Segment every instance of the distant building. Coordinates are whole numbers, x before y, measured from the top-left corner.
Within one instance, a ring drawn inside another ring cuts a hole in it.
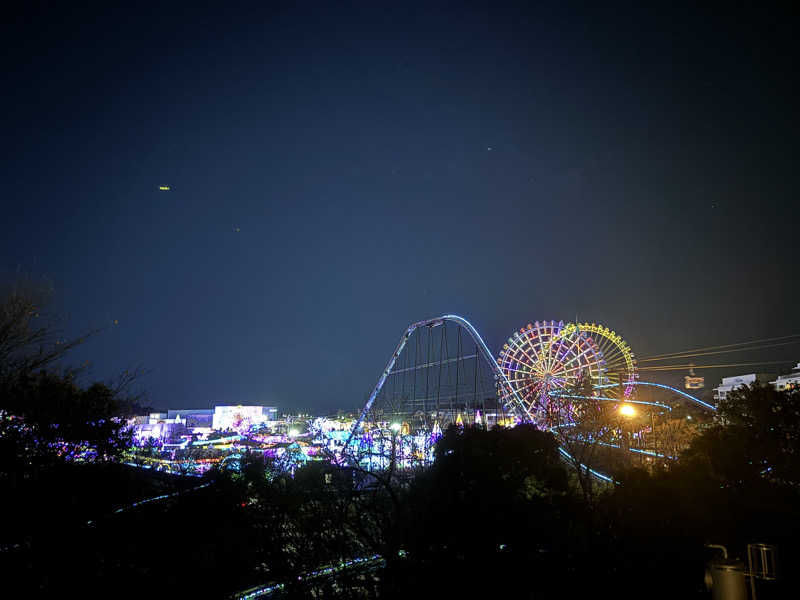
[[[168,411],[167,418],[177,422],[181,422],[189,429],[195,429],[199,428],[211,430],[213,426],[214,409],[173,409]]]
[[[788,390],[800,388],[800,363],[798,363],[791,374],[779,376],[776,380],[769,382],[779,391]]]
[[[167,413],[157,412],[159,413],[150,413],[148,419],[148,423],[152,425],[166,422],[167,417]]]
[[[277,407],[256,405],[244,406],[240,405],[234,406],[221,406],[217,405],[214,409],[212,424],[212,428],[216,430],[227,430],[232,429],[237,430],[261,423],[273,421],[277,421]]]
[[[185,425],[181,422],[175,420],[161,419],[154,418],[154,415],[165,415],[165,413],[154,413],[149,416],[148,422],[144,423],[135,424],[134,428],[135,436],[141,439],[155,438],[156,439],[167,440],[176,438],[187,432]]]
[[[799,362],[793,373],[788,375],[779,376],[774,382],[772,379],[775,375],[765,374],[749,374],[723,378],[721,385],[713,389],[714,396],[714,401],[718,403],[726,398],[729,393],[735,389],[745,386],[749,386],[757,381],[763,383],[769,382],[775,389],[780,390],[790,389],[794,387],[800,387],[800,364]]]
[[[136,436],[140,438],[174,439],[182,435],[206,435],[215,430],[221,431],[232,430],[241,431],[263,423],[277,423],[277,407],[263,406],[221,406],[211,409],[173,409],[166,412],[151,413],[146,416],[136,417],[130,421],[134,427]]]
[[[763,382],[768,380],[768,376],[756,374],[747,374],[723,378],[721,384],[717,387],[713,389],[713,396],[715,403],[719,403],[725,399],[729,393],[738,388],[752,385],[754,382],[759,381]]]

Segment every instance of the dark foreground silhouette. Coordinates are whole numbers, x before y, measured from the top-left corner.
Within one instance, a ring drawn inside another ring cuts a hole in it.
[[[780,582],[760,585],[759,598],[790,597],[798,582],[791,565],[796,563],[800,509],[794,440],[798,432],[797,412],[762,410],[766,402],[794,408],[798,397],[756,387],[744,393],[736,410],[726,408],[726,425],[713,426],[698,437],[679,462],[661,470],[630,469],[616,474],[619,484],[600,489],[587,501],[550,435],[527,425],[507,430],[449,429],[437,444],[435,465],[424,471],[372,475],[319,462],[298,470],[293,478],[279,473],[260,455],[244,456],[238,471],[211,471],[200,489],[198,479],[164,475],[117,464],[57,464],[20,479],[3,478],[2,507],[8,523],[4,528],[1,559],[5,580],[26,591],[28,597],[224,597],[258,584],[284,582],[282,591],[272,597],[345,598],[452,597],[570,597],[667,598],[708,597],[703,584],[703,567],[711,556],[704,543],[722,543],[741,557],[748,542],[765,542],[779,546]],[[384,559],[379,568],[342,570],[333,576],[298,581],[298,575],[347,559],[378,554]],[[147,497],[191,490],[116,513],[115,509]]]

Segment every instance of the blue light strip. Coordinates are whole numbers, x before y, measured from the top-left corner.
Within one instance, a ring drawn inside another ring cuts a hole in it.
[[[636,381],[630,381],[625,383],[625,385],[639,385],[655,387],[671,391],[684,397],[710,410],[717,411],[716,407],[688,394],[681,390],[667,385],[652,382]],[[606,384],[595,386],[594,387],[599,389],[613,387],[617,386],[619,384]]]
[[[635,448],[628,448],[629,452],[637,453],[659,458],[666,458],[671,460],[675,460],[678,458],[666,455],[665,455],[652,451]],[[615,448],[621,449],[621,445],[596,441],[597,444]]]
[[[656,406],[664,408],[671,411],[673,409],[668,405],[662,403],[634,400],[621,400],[617,398],[603,397],[588,397],[580,395],[574,395],[562,394],[552,394],[554,397],[576,399],[591,399],[603,401],[616,402],[628,404],[635,404]]]
[[[357,567],[384,566],[386,562],[381,555],[376,554],[368,557],[359,557],[332,565],[327,565],[314,571],[307,572],[297,576],[296,580],[301,582],[336,574],[349,569]],[[235,600],[250,600],[269,596],[278,591],[284,590],[288,584],[282,583],[277,583],[253,588],[237,593],[232,596]]]
[[[152,502],[174,497],[210,486],[214,482],[212,481],[185,490],[181,490],[169,494],[165,494],[145,499],[123,507],[114,510],[111,514],[118,514],[145,504]],[[91,526],[97,522],[89,519],[87,525]]]
[[[662,454],[652,451],[634,448],[629,448],[630,453],[631,452],[643,454],[654,457],[661,458],[665,458],[673,460],[677,460],[677,457],[674,457]]]
[[[587,471],[596,478],[609,483],[616,483],[612,478],[606,475],[588,467],[582,463],[579,463],[579,467]],[[569,460],[575,460],[563,447],[559,447],[559,452],[565,457]]]

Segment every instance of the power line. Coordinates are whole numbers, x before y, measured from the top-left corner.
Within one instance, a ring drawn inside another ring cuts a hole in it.
[[[716,350],[724,348],[730,348],[736,346],[743,346],[788,339],[793,338],[800,338],[800,333],[789,335],[776,337],[729,344],[704,347],[691,349],[683,351],[656,355],[642,359],[638,359],[639,362],[658,360],[673,357],[693,352],[698,352]]]
[[[748,366],[753,366],[779,364],[791,364],[795,362],[795,358],[790,360],[780,361],[750,362],[742,363],[733,363],[706,365],[698,365],[690,363],[678,365],[645,366],[639,369],[641,371],[663,371],[678,370],[699,369],[722,368]]]
[[[755,351],[780,346],[800,343],[800,339],[795,340],[793,340],[758,346],[737,348],[725,350],[719,350],[707,352],[683,353],[679,353],[661,358],[648,358],[639,360],[638,363],[674,359],[678,359],[735,352]]]

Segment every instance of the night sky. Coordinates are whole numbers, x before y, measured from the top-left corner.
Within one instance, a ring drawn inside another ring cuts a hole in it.
[[[208,407],[216,403],[276,403],[281,410],[354,408],[362,403],[408,323],[447,312],[471,320],[495,352],[514,330],[536,319],[600,321],[624,335],[639,356],[800,332],[797,224],[798,99],[796,92],[796,19],[766,6],[738,13],[637,12],[604,4],[593,12],[555,5],[294,2],[245,8],[228,2],[208,5],[156,3],[146,10],[127,8],[31,5],[3,15],[0,124],[2,128],[0,268],[5,279],[23,274],[52,283],[55,307],[72,335],[97,326],[105,330],[73,354],[73,363],[91,360],[91,378],[104,379],[137,364],[151,371],[141,382],[155,408]],[[779,351],[776,358],[800,360],[798,346]]]

